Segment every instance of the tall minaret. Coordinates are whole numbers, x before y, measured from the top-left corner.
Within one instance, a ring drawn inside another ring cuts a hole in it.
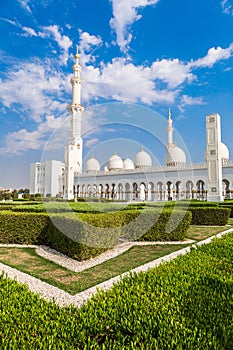
[[[220,116],[218,114],[214,114],[206,116],[206,158],[208,170],[208,192],[207,201],[214,201],[219,202],[224,200],[222,193],[222,168],[221,145],[221,133]]]
[[[81,123],[82,115],[84,108],[81,104],[81,89],[83,81],[80,76],[81,68],[79,61],[78,46],[75,57],[75,62],[73,66],[73,70],[74,74],[70,81],[72,86],[72,103],[68,105],[68,110],[71,116],[70,121],[70,134],[69,138],[68,143],[65,150],[65,161],[64,184],[64,197],[67,199],[74,199],[74,175],[80,174],[82,171],[82,159],[83,141],[81,135]]]

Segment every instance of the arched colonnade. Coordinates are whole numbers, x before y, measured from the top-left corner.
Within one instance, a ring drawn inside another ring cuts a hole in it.
[[[207,184],[201,179],[195,183],[189,179],[185,182],[179,181],[174,182],[170,181],[164,182],[160,181],[156,182],[151,182],[147,183],[138,181],[132,182],[123,182],[113,183],[109,182],[103,183],[99,183],[92,185],[90,184],[74,185],[74,193],[76,197],[91,198],[89,197],[98,198],[103,198],[115,200],[130,201],[163,201],[187,199],[192,199],[207,200]],[[230,183],[228,179],[223,179],[223,194],[226,199],[231,197]]]

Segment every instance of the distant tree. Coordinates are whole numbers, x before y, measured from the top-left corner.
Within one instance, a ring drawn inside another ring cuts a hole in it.
[[[11,195],[13,200],[19,199],[18,198],[18,191],[15,189],[13,190]]]

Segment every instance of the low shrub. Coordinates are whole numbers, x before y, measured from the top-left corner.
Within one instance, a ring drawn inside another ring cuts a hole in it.
[[[4,205],[0,204],[0,211],[3,210],[11,210],[12,209],[14,205],[10,204]]]
[[[95,213],[97,214],[103,212],[110,212],[122,210],[122,206],[116,204],[110,203],[100,203],[102,202],[95,203],[91,202],[87,203],[83,202],[60,202],[62,203],[56,202],[47,202],[34,205],[20,205],[12,207],[13,212],[32,212],[37,213],[41,212],[56,213],[70,212],[85,213]]]
[[[17,205],[13,207],[12,206],[12,211],[15,212],[20,212],[37,213],[46,212],[46,210],[43,204],[31,205],[32,204],[28,205]]]
[[[173,210],[165,208],[165,209],[158,210],[154,209],[154,210],[149,209],[141,211],[139,216],[139,211],[128,211],[128,220],[133,217],[135,221],[128,222],[128,225],[124,229],[124,234],[134,240],[145,241],[171,241],[182,240],[185,236],[188,229],[190,225],[191,219],[191,214],[189,211]]]
[[[22,213],[15,213],[8,211],[0,211],[0,243],[8,244],[12,243],[15,244],[41,244],[43,243],[41,235],[46,229],[48,225],[49,219],[46,214]]]
[[[192,215],[192,219],[191,224],[194,225],[202,225],[223,226],[227,224],[230,213],[230,209],[229,208],[215,207],[217,206],[213,207],[189,207],[188,210],[191,211]]]
[[[48,227],[44,235],[43,242],[47,245],[69,256],[70,257],[81,261],[96,256],[110,248],[116,243],[121,233],[121,228],[119,220],[113,215],[105,214],[101,214],[93,216],[93,214],[86,214],[85,221],[80,218],[69,217],[69,215],[54,215],[56,214],[50,216],[51,223]]]
[[[200,201],[192,201],[194,202],[190,201],[192,202],[186,204],[185,202],[185,205],[189,205],[187,206],[191,208],[194,207],[206,207],[204,208],[209,207],[218,207],[219,205],[219,203],[218,202],[214,202]],[[184,204],[177,202],[177,206],[178,205],[182,206]]]
[[[42,203],[34,205],[19,205],[12,207],[12,211],[15,212],[20,212],[39,213],[47,213],[45,212],[52,213],[61,213],[72,212],[73,210],[68,203],[55,203],[51,202],[53,203]]]
[[[127,236],[130,240],[163,241],[180,240],[184,238],[190,223],[191,217],[190,212],[175,211],[167,210],[162,212],[158,210],[132,210],[128,211],[121,211],[110,213],[99,213],[98,215],[91,213],[83,214],[66,213],[58,214],[52,213],[48,216],[46,213],[36,212],[32,213],[24,212],[14,212],[6,211],[0,213],[0,243],[45,244],[73,258],[80,260],[88,259],[97,255],[113,246],[117,241],[121,235]],[[36,210],[36,206],[31,206]]]
[[[20,213],[5,211],[0,212],[0,243],[9,244],[45,244],[69,256],[78,260],[82,260],[96,256],[113,245],[119,237],[121,230],[119,219],[113,215],[105,214],[100,214],[100,221],[96,220],[97,227],[93,225],[94,217],[92,221],[90,216],[89,219],[92,224],[88,224],[88,217],[84,222],[80,219],[72,217],[68,214],[59,215],[53,214],[49,216],[44,213]],[[101,217],[101,215],[106,217]]]
[[[220,202],[219,205],[221,208],[230,208],[231,212],[230,210],[230,216],[232,219],[233,215],[233,201],[229,201],[229,202],[227,201],[223,201],[225,202]]]

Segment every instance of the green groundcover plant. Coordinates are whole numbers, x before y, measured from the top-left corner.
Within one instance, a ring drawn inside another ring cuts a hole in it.
[[[0,281],[1,296],[0,331],[0,349],[128,349],[140,349],[161,350],[166,349],[229,350],[233,349],[233,232],[223,238],[214,240],[211,244],[192,249],[190,253],[158,267],[147,272],[125,278],[117,285],[107,292],[100,292],[96,295],[79,310],[74,307],[60,308],[52,303],[48,303],[39,297],[28,291],[27,287],[1,276]]]

